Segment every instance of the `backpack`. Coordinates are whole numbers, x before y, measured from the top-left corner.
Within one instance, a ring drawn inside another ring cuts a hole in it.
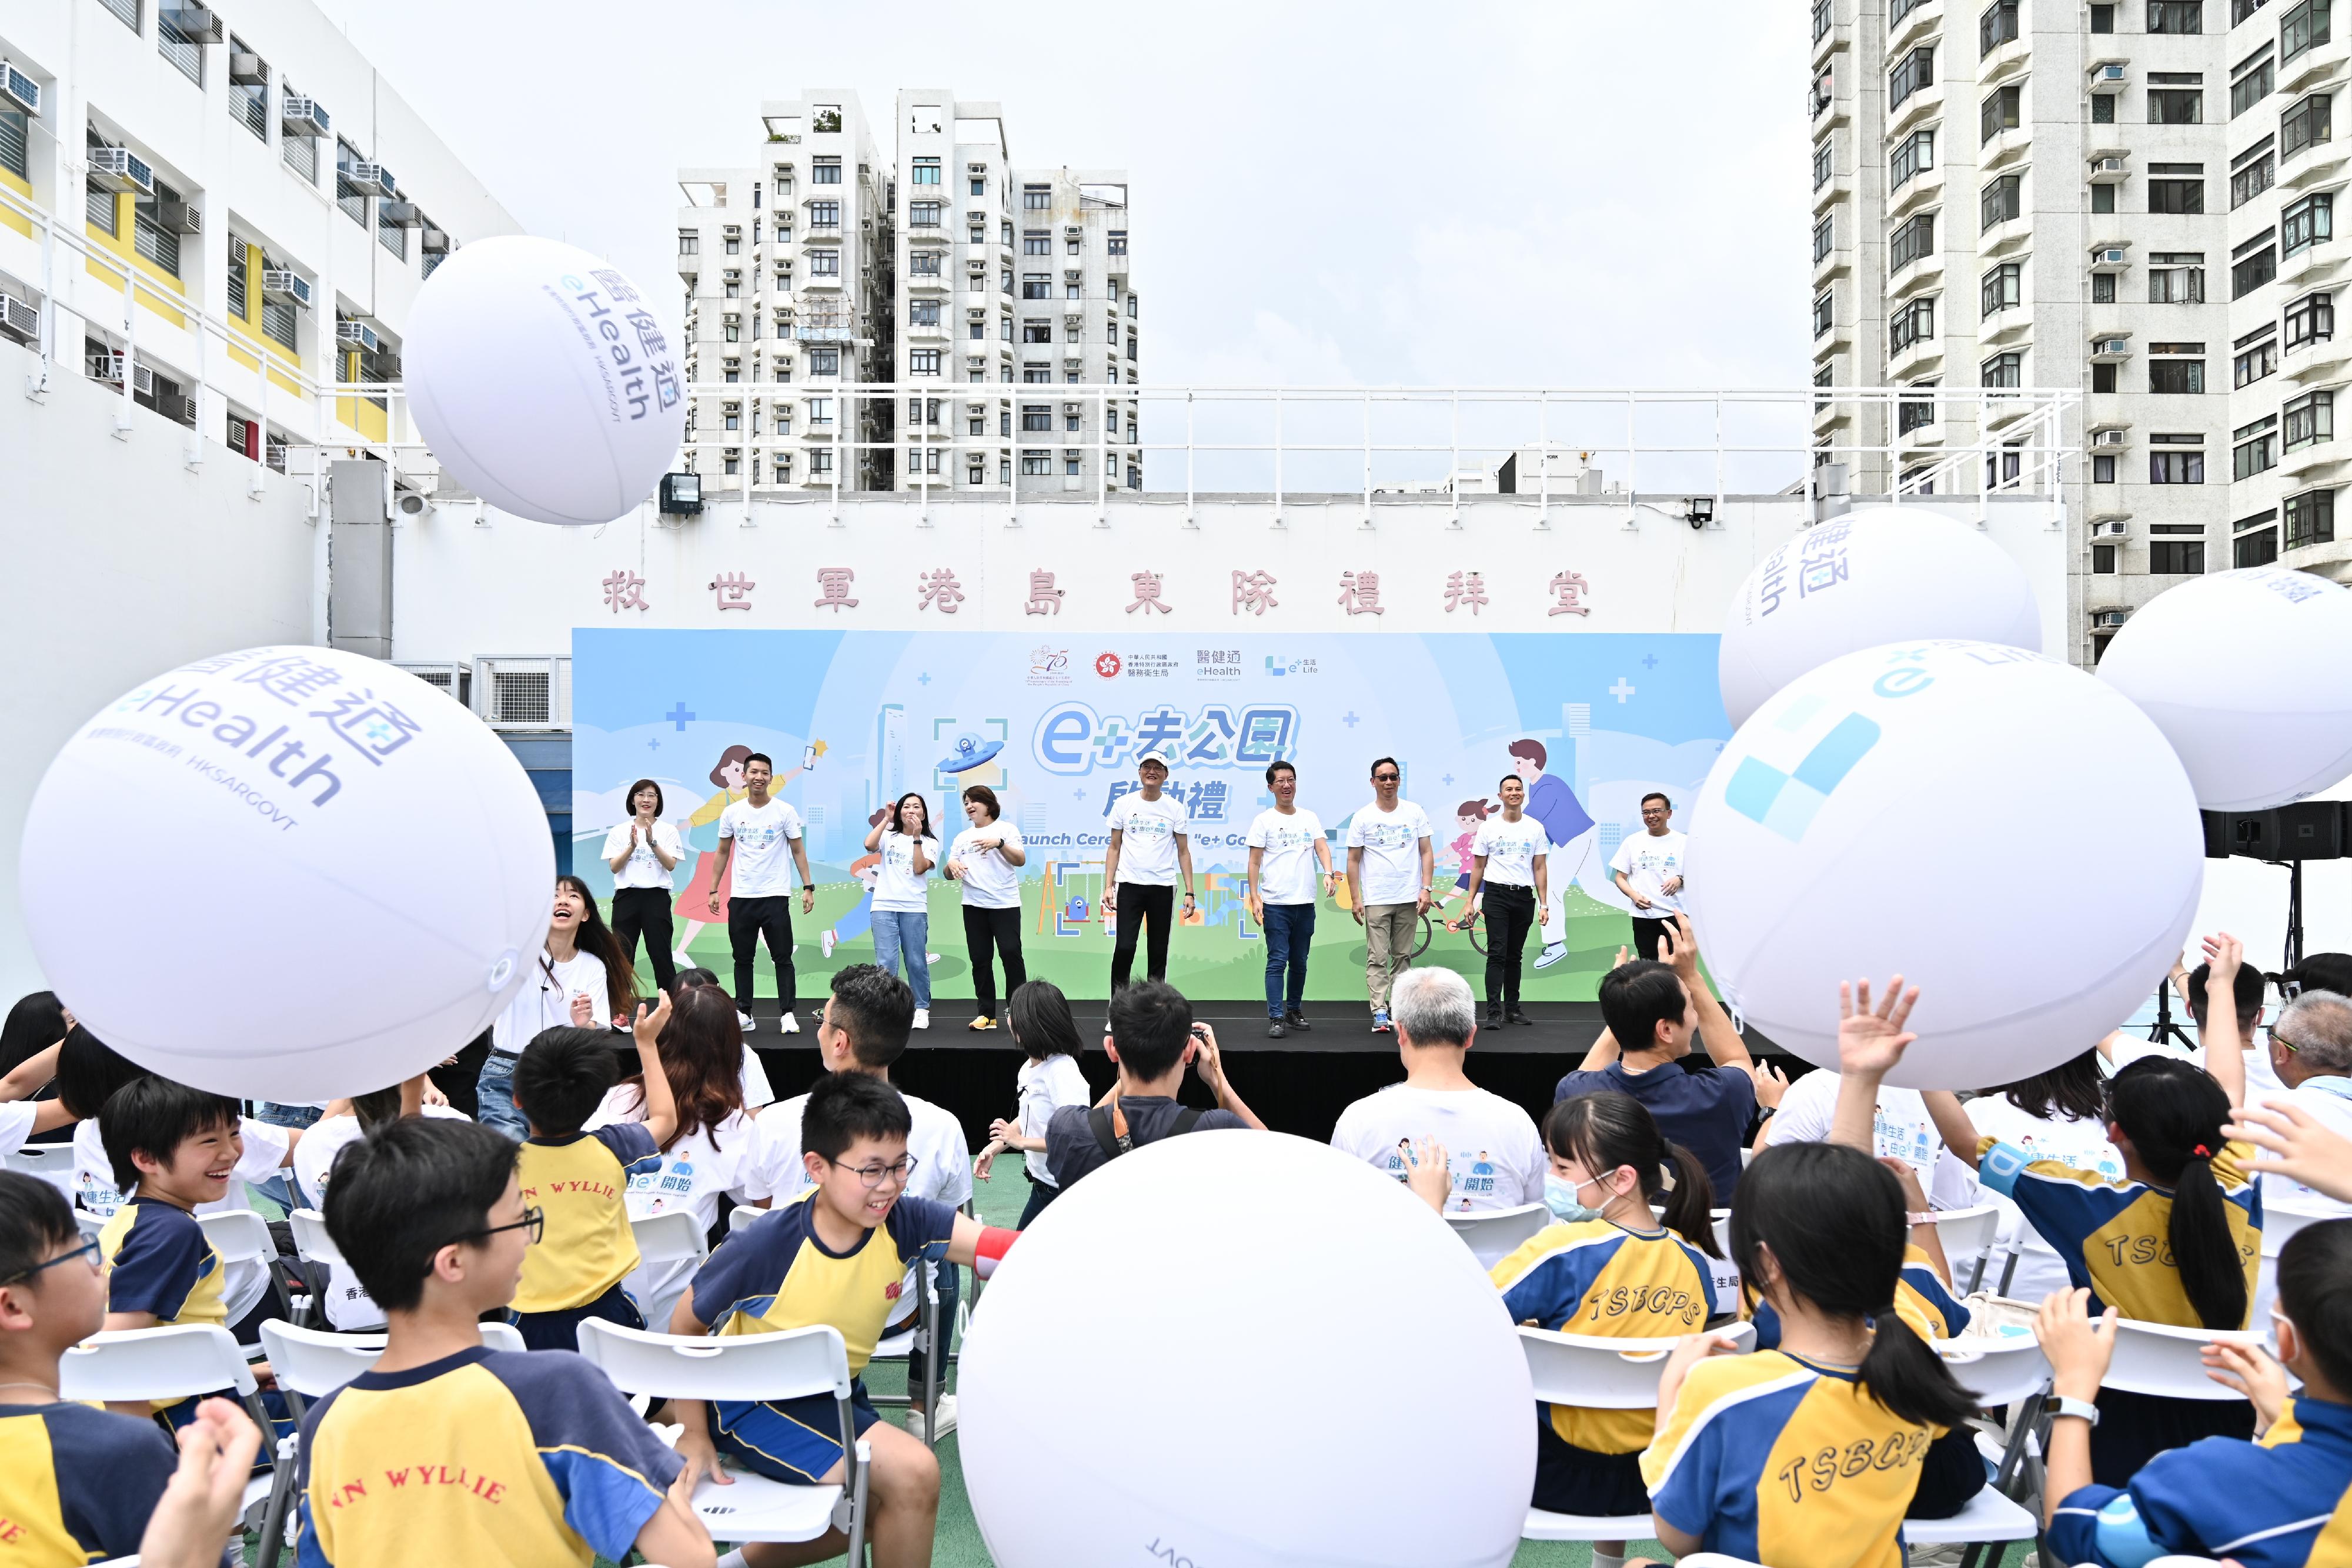
[[[1115,1102],[1109,1108],[1095,1107],[1088,1111],[1088,1125],[1107,1162],[1130,1150],[1135,1145],[1122,1112]],[[1198,1107],[1181,1107],[1166,1136],[1171,1137],[1184,1134],[1194,1129],[1203,1113]]]

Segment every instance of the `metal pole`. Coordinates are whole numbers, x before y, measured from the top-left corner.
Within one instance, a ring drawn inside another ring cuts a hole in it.
[[[1461,526],[1461,512],[1459,441],[1459,387],[1450,392],[1450,434],[1448,486],[1453,508],[1449,528],[1458,529]]]
[[[1275,457],[1272,526],[1282,527],[1283,464],[1283,400],[1281,391],[1277,388],[1275,392]]]
[[[1723,397],[1718,392],[1714,400],[1716,460],[1715,517],[1717,527],[1723,527],[1726,495],[1725,472],[1725,455],[1723,439]]]
[[[1189,388],[1185,391],[1186,480],[1186,502],[1185,527],[1196,528],[1194,453],[1194,392]]]
[[[1362,473],[1364,509],[1361,526],[1368,528],[1372,527],[1372,498],[1371,426],[1370,413],[1372,399],[1368,389],[1362,397]]]
[[[1108,391],[1097,391],[1097,527],[1108,527],[1107,497],[1108,486],[1108,432],[1110,415]]]
[[[1548,392],[1538,390],[1538,435],[1539,505],[1538,529],[1549,529],[1549,448],[1548,420]]]
[[[840,505],[841,465],[840,459],[842,453],[841,435],[843,423],[853,414],[855,381],[849,383],[849,395],[844,397],[842,386],[836,385],[836,405],[832,441],[831,526],[839,527],[842,522]]]
[[[1627,476],[1628,511],[1625,527],[1635,527],[1638,520],[1638,477],[1636,450],[1636,398],[1630,391],[1626,395]]]

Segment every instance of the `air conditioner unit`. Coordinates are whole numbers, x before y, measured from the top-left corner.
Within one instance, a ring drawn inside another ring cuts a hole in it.
[[[426,254],[446,254],[451,247],[446,231],[433,226],[428,223],[423,223],[420,239],[420,250]]]
[[[2092,346],[2093,354],[2123,357],[2128,356],[2130,350],[2129,338],[2117,337],[2095,340]]]
[[[124,356],[119,351],[102,351],[90,358],[90,372],[93,379],[110,385],[121,386],[123,381]],[[152,396],[153,392],[152,370],[143,365],[132,365],[131,384],[134,393]]]
[[[9,63],[0,61],[0,98],[11,102],[28,115],[38,116],[42,90],[39,84],[27,75]]]
[[[310,282],[289,269],[266,268],[262,275],[262,287],[265,297],[305,309],[310,307],[312,299],[312,287]]]
[[[2093,628],[2096,630],[2114,630],[2121,628],[2129,618],[2131,612],[2127,610],[2093,612],[2090,618]]]
[[[156,221],[160,227],[184,235],[201,235],[201,212],[196,204],[183,201],[167,201],[158,204]]]
[[[373,352],[380,347],[380,340],[374,330],[363,321],[350,319],[339,319],[336,324],[336,335],[339,342]]]
[[[389,170],[380,162],[356,162],[342,166],[338,172],[343,181],[364,193],[389,197],[395,193],[396,182]]]
[[[2093,523],[2090,528],[2090,538],[2096,543],[2115,543],[2126,540],[2131,533],[2127,520],[2111,519]]]
[[[2106,62],[2095,68],[2093,73],[2095,86],[2124,84],[2127,77],[2127,67],[2122,63]]]
[[[2129,443],[2127,432],[2121,430],[2102,430],[2092,433],[2090,444],[2095,449],[2105,448],[2122,448]]]
[[[2095,180],[2102,176],[2123,177],[2126,172],[2126,159],[2120,157],[2109,156],[2094,160],[2092,163],[2092,173]]]
[[[37,305],[5,293],[0,293],[0,330],[16,336],[29,344],[37,339],[39,328],[39,308]]]
[[[199,413],[197,398],[183,395],[177,398],[177,417],[180,423],[192,426],[196,423]]]
[[[247,242],[240,236],[232,234],[227,243],[231,263],[241,270],[247,265],[248,257]]]
[[[268,78],[267,67],[257,53],[233,50],[229,56],[229,79],[235,85],[265,85]]]
[[[188,42],[199,44],[217,44],[224,40],[223,26],[216,13],[206,7],[187,6],[161,10],[161,19],[179,33]]]
[[[310,97],[287,93],[283,99],[280,116],[281,129],[286,134],[314,138],[324,137],[330,133],[331,122],[328,111]]]
[[[394,200],[379,201],[378,220],[380,225],[411,228],[419,226],[423,222],[417,207],[414,203]]]
[[[380,375],[387,382],[399,380],[404,372],[399,355],[386,350],[378,350],[378,368]]]
[[[153,176],[152,167],[124,147],[101,147],[89,149],[89,178],[102,188],[115,192],[153,195]]]
[[[2121,266],[2126,264],[2126,247],[2114,246],[2093,251],[2093,266]]]

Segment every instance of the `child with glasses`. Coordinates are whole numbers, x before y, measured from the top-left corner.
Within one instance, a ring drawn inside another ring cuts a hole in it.
[[[473,1122],[404,1117],[376,1128],[340,1154],[325,1199],[325,1221],[339,1251],[387,1318],[386,1349],[370,1370],[310,1406],[302,1427],[298,1562],[347,1568],[404,1568],[436,1563],[591,1563],[625,1561],[632,1549],[669,1568],[711,1568],[715,1549],[686,1503],[691,1486],[678,1461],[598,1369],[572,1352],[494,1353],[482,1346],[478,1322],[513,1299],[529,1257],[554,1241],[541,1208],[526,1206],[517,1172],[517,1146],[501,1134]]]
[[[677,1126],[675,1097],[656,1043],[671,1015],[671,998],[664,992],[656,1004],[641,1007],[633,1030],[644,1084],[644,1119],[583,1129],[616,1081],[617,1064],[610,1032],[600,1029],[559,1028],[543,1030],[522,1052],[513,1073],[513,1094],[531,1134],[520,1148],[516,1170],[525,1201],[545,1211],[547,1240],[527,1256],[513,1303],[513,1320],[530,1349],[574,1350],[581,1321],[596,1317],[636,1329],[646,1326],[621,1283],[640,1263],[625,1198],[631,1175],[659,1166],[661,1146]]]
[[[929,1562],[939,1500],[940,1470],[931,1451],[907,1432],[881,1424],[859,1377],[917,1260],[971,1264],[984,1279],[1018,1233],[983,1227],[943,1203],[904,1195],[918,1161],[906,1145],[913,1121],[900,1094],[878,1076],[837,1071],[820,1080],[808,1094],[800,1120],[801,1156],[812,1190],[729,1239],[703,1266],[667,1326],[672,1334],[728,1336],[783,1332],[824,1323],[842,1334],[853,1379],[853,1426],[871,1448],[869,1538],[877,1568]],[[705,1474],[729,1485],[719,1456],[758,1474],[794,1484],[835,1484],[845,1479],[845,1452],[836,1403],[822,1395],[783,1401],[671,1401],[671,1416],[684,1425],[676,1449],[691,1479]],[[751,1546],[723,1560],[722,1568],[763,1568],[844,1551],[846,1540],[837,1531],[809,1547]]]

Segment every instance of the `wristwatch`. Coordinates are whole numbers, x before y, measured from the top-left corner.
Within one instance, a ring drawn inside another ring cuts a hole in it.
[[[2072,1416],[2083,1419],[2095,1427],[2099,1424],[2101,1412],[2093,1402],[2059,1395],[2051,1401],[2051,1408],[2055,1417]]]

